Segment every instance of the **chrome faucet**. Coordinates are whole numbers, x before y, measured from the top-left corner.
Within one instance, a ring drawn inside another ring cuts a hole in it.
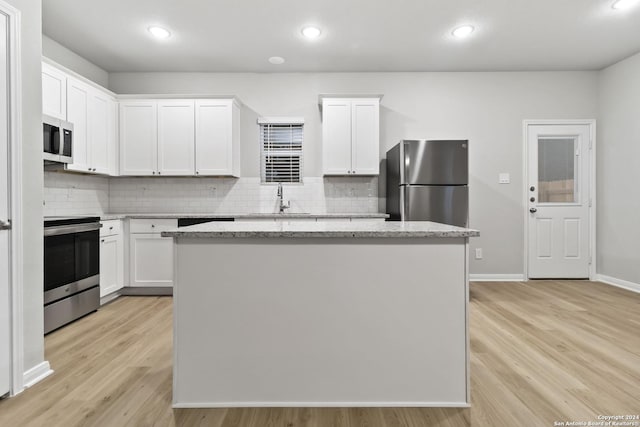
[[[279,212],[280,214],[284,213],[285,209],[291,208],[290,207],[290,201],[288,201],[286,205],[284,204],[283,197],[283,190],[282,183],[278,183],[277,196],[279,203]]]

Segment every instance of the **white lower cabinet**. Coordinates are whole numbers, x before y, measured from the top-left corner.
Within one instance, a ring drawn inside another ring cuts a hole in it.
[[[104,221],[100,233],[100,296],[103,297],[121,289],[124,284],[124,262],[123,239],[119,219],[112,221]]]
[[[173,287],[173,263],[174,243],[172,237],[162,237],[160,233],[165,230],[177,228],[177,220],[141,220],[131,219],[130,224],[129,249],[129,272],[130,276],[129,287]]]

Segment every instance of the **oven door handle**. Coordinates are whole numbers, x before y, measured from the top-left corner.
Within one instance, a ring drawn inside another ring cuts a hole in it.
[[[44,236],[51,236],[69,234],[98,230],[103,226],[99,223],[90,223],[88,224],[77,224],[62,226],[50,227],[44,229]]]

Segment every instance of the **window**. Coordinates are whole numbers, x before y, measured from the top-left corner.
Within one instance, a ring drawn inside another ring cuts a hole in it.
[[[302,148],[304,119],[295,118],[262,118],[258,120],[260,126],[261,160],[261,183],[302,183],[303,152]]]

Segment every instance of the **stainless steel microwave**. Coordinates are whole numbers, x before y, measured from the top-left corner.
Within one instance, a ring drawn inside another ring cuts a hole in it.
[[[43,158],[45,161],[62,163],[73,163],[73,124],[47,115],[43,115]]]

